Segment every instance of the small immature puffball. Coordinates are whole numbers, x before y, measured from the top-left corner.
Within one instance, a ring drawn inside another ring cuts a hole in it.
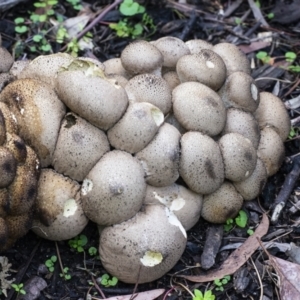
[[[237,182],[242,181],[249,177],[255,169],[257,157],[256,150],[253,146],[250,140],[238,133],[229,133],[222,136],[219,141],[219,147],[220,147],[223,159],[225,171],[225,177],[230,180]]]
[[[159,108],[165,115],[170,111],[172,104],[172,91],[169,86],[167,82],[161,77],[153,74],[142,74],[136,76],[129,80],[125,87],[126,92],[130,103],[141,102],[147,102],[152,104]]]
[[[139,161],[128,153],[123,151],[114,150],[105,154],[92,169],[84,180],[82,185],[81,192],[84,211],[88,218],[99,225],[110,225],[120,223],[131,218],[140,210],[146,191],[146,184],[144,178],[144,171]]]
[[[56,146],[53,156],[53,166],[56,171],[78,181],[82,181],[96,163],[104,154],[110,150],[110,146],[106,134],[101,130],[73,113],[68,113],[62,121]]]
[[[268,92],[260,92],[260,102],[258,107],[254,114],[256,119],[257,119],[261,129],[267,126],[273,128],[279,135],[284,142],[288,136],[290,131],[291,125],[290,119],[286,109],[283,103],[279,98],[272,94]]]
[[[161,205],[146,205],[134,217],[120,224],[107,227],[102,231],[99,244],[99,252],[102,264],[107,271],[113,276],[126,283],[141,283],[150,282],[159,278],[168,272],[176,263],[180,258],[186,246],[186,233],[178,219],[168,208]]]
[[[199,131],[210,136],[214,136],[220,133],[224,127],[226,119],[226,109],[219,95],[211,89],[203,84],[196,82],[186,82],[177,86],[173,91],[172,95],[173,107],[173,111],[176,118],[185,129],[193,131]]]
[[[120,58],[111,58],[113,59],[106,60],[103,64],[105,68],[105,74],[108,75],[120,75],[127,79],[129,79],[130,76],[123,66]]]
[[[220,43],[213,46],[212,50],[222,57],[221,58],[224,60],[227,70],[227,75],[229,75],[233,73],[234,72],[241,71],[250,74],[251,70],[250,68],[250,64],[247,57],[238,47],[233,44],[227,43]]]
[[[51,169],[42,169],[38,187],[38,194],[36,202],[36,211],[32,229],[37,235],[47,239],[57,241],[70,239],[78,235],[88,223],[88,219],[83,212],[80,196],[80,185],[76,182],[67,177],[65,177]]]
[[[260,141],[257,152],[258,157],[263,161],[267,170],[268,177],[274,175],[279,169],[284,159],[285,151],[283,143],[281,138],[275,130],[270,127],[266,127],[261,130],[261,136]]]
[[[166,36],[166,37],[159,38],[158,40],[154,41],[154,46],[162,53],[163,57],[163,65],[164,67],[173,68],[175,69],[177,62],[182,56],[190,54],[190,51],[188,47],[181,39],[174,37],[170,36]]]
[[[241,109],[245,111],[253,113],[258,107],[260,98],[258,89],[253,78],[249,75],[244,72],[235,72],[228,76],[222,88],[218,92],[226,107],[227,108],[233,107],[236,108]]]
[[[212,44],[206,41],[199,39],[193,39],[186,42],[185,43],[188,47],[191,53],[192,54],[196,54],[200,52],[201,50],[206,49],[212,50],[213,46]]]
[[[201,212],[202,217],[209,222],[220,224],[225,223],[227,219],[235,217],[242,206],[243,202],[243,198],[236,190],[232,184],[226,181],[225,181],[218,190],[208,195],[204,196],[203,202],[203,206]]]
[[[125,47],[121,54],[121,60],[122,64],[126,71],[134,75],[146,73],[152,73],[157,75],[161,75],[161,68],[163,64],[163,56],[159,50],[155,46],[148,42],[143,40],[138,40],[131,43]]]
[[[145,171],[146,175],[145,179],[148,184],[155,186],[167,186],[173,183],[178,179],[179,175],[179,166],[180,150],[179,143],[181,135],[177,129],[173,126],[167,123],[165,123],[160,127],[158,132],[151,142],[142,150],[136,153],[136,158],[138,158],[142,165]]]
[[[181,155],[179,172],[181,176],[190,189],[195,192],[201,194],[209,194],[218,189],[224,180],[224,166],[220,149],[217,143],[211,138],[198,132],[186,132],[181,139]]]
[[[202,206],[203,196],[199,194],[195,193],[188,189],[183,186],[177,184],[173,184],[165,187],[155,187],[147,185],[146,195],[144,200],[144,204],[148,205],[152,204],[156,204],[164,205],[169,208],[170,211],[173,212],[181,223],[185,230],[191,229],[199,220]]]
[[[203,49],[197,54],[186,55],[181,57],[178,61],[176,68],[177,73],[180,80],[182,82],[196,81],[204,84],[215,91],[219,90],[223,84],[226,78],[226,67],[221,57],[217,54],[211,50]]]
[[[3,73],[8,72],[13,64],[14,60],[12,56],[8,51],[8,50],[0,45],[0,73]]]
[[[179,78],[177,72],[173,71],[170,71],[163,74],[163,78],[168,84],[171,91],[177,86],[181,83]]]
[[[115,148],[119,150],[123,150],[131,153],[135,153],[141,150],[146,147],[153,138],[157,132],[164,120],[164,116],[162,112],[155,106],[149,103],[145,102],[137,102],[129,105],[127,110],[121,120],[110,129],[107,134],[110,144]]]

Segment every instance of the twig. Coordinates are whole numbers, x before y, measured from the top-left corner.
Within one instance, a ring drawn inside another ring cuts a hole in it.
[[[103,299],[107,299],[106,298],[104,294],[99,286],[96,281],[94,277],[92,275],[92,280],[95,286],[95,287],[102,297]]]
[[[260,10],[256,4],[253,0],[248,0],[249,5],[257,22],[259,22],[265,27],[269,27],[269,25],[264,18]]]
[[[89,30],[90,30],[99,23],[102,18],[110,11],[122,2],[124,0],[115,0],[112,4],[108,5],[90,24],[86,27],[75,37],[78,42]],[[62,52],[66,50],[67,48],[67,43],[61,50]]]
[[[250,258],[251,262],[255,270],[259,281],[260,287],[260,296],[259,300],[262,300],[263,298],[263,286],[261,278],[257,268],[251,256]]]
[[[292,158],[290,158],[293,165],[292,169],[288,175],[286,177],[283,185],[272,207],[273,207],[273,211],[271,219],[271,221],[273,224],[277,223],[279,217],[281,213],[283,208],[284,208],[289,197],[300,174],[300,153]]]

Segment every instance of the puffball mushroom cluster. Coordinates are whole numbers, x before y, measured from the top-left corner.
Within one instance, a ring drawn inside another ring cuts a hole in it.
[[[52,240],[70,239],[82,231],[89,219],[98,224],[100,229],[100,257],[103,265],[111,274],[128,283],[153,281],[168,272],[177,262],[185,249],[186,231],[196,224],[200,216],[211,222],[222,223],[237,214],[245,200],[251,200],[259,194],[268,177],[276,173],[284,158],[283,141],[287,138],[290,128],[289,117],[281,100],[270,93],[259,92],[250,74],[250,66],[246,57],[232,44],[222,43],[214,46],[202,40],[191,40],[185,43],[175,37],[165,37],[153,42],[136,41],[126,46],[119,58],[110,59],[102,63],[90,58],[76,58],[60,53],[36,58],[25,66],[15,64],[11,69],[16,79],[5,87],[0,96],[0,108],[5,119],[0,118],[0,136],[5,157],[0,164],[2,174],[10,178],[1,187],[0,193],[7,193],[16,180],[16,175],[27,159],[19,162],[17,158],[18,152],[9,148],[11,127],[19,128],[14,133],[19,140],[33,148],[40,160],[42,169],[39,177],[32,230],[42,237]],[[8,212],[1,213],[6,206],[2,205],[0,211],[1,228],[8,227]],[[17,205],[6,204],[11,209],[18,208],[22,200],[13,195],[7,201],[16,201]],[[9,169],[6,162],[8,156],[15,161]],[[11,176],[7,170],[14,168],[15,172]],[[33,153],[28,146],[24,146],[28,153]],[[32,159],[27,163],[32,166]]]

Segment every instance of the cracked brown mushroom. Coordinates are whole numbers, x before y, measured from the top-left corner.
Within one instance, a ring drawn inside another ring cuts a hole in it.
[[[233,185],[229,182],[225,181],[218,190],[208,195],[204,196],[202,209],[201,212],[201,216],[206,220],[210,222],[220,224],[225,223],[227,219],[235,217],[241,208],[243,203],[243,199],[241,195],[237,191]]]
[[[140,210],[146,191],[146,184],[144,178],[144,171],[139,161],[124,151],[114,150],[104,155],[92,169],[84,180],[81,189],[84,212],[88,218],[99,225],[110,225],[120,223],[134,216]]]
[[[111,275],[115,276],[120,280],[127,283],[141,283],[150,282],[161,277],[173,267],[180,258],[185,248],[186,242],[186,234],[181,224],[176,217],[168,208],[161,205],[147,205],[132,218],[120,224],[107,227],[102,231],[99,244],[99,252],[102,264]]]
[[[51,240],[58,241],[71,239],[79,234],[87,224],[88,220],[83,211],[80,196],[80,185],[76,182],[67,177],[65,177],[51,169],[42,169],[39,181],[35,215],[33,223],[32,230],[39,236]]]

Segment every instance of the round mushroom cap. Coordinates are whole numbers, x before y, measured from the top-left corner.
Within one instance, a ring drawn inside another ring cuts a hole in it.
[[[165,123],[167,123],[173,126],[182,134],[186,133],[187,131],[178,121],[175,117],[173,113],[171,113],[173,112],[169,113],[165,119]]]
[[[113,58],[105,61],[103,64],[105,68],[105,74],[108,75],[120,75],[127,79],[129,79],[130,75],[129,74],[124,68],[121,61],[121,58]]]
[[[258,107],[260,99],[258,89],[255,83],[253,78],[249,75],[243,72],[235,72],[228,76],[222,88],[218,92],[224,103],[227,108],[233,107],[236,108],[241,109],[248,112],[254,112]]]
[[[138,102],[147,102],[152,104],[159,108],[165,115],[170,111],[172,104],[172,92],[169,86],[165,80],[161,77],[157,76],[153,74],[142,74],[136,76],[129,80],[125,87],[126,93],[127,91],[128,98],[131,103]]]
[[[0,101],[6,103],[17,122],[19,129],[19,134],[24,140],[28,144],[34,148],[38,155],[43,167],[49,166],[51,162],[57,139],[61,121],[66,111],[64,104],[59,99],[53,89],[47,83],[33,79],[19,79],[9,84],[0,95]]]
[[[63,68],[70,64],[75,58],[66,53],[54,53],[56,54],[45,55],[41,55],[37,57],[26,65],[23,69],[18,76],[18,79],[25,78],[29,78],[39,80],[51,85],[54,89],[55,85],[56,76],[61,68]]]
[[[220,147],[223,159],[225,171],[225,178],[237,182],[242,181],[249,177],[253,172],[255,168],[257,159],[257,155],[256,150],[253,146],[250,140],[238,133],[229,133],[222,136],[219,141],[219,147]]]
[[[8,72],[13,64],[14,60],[12,56],[6,48],[2,47],[0,47],[0,73],[3,73]]]
[[[144,178],[144,171],[138,160],[126,152],[115,150],[105,154],[92,169],[84,180],[82,185],[81,192],[84,211],[88,218],[99,225],[110,225],[120,223],[134,216],[140,210],[146,191],[146,184]]]
[[[178,179],[179,175],[179,162],[180,152],[179,143],[181,135],[177,129],[173,126],[167,123],[165,123],[160,127],[158,132],[151,142],[143,149],[136,153],[135,157],[139,159],[145,171],[146,176],[145,178],[147,183],[154,186],[167,186],[173,183]]]
[[[221,57],[217,54],[211,50],[203,49],[196,54],[186,55],[181,57],[178,61],[176,68],[177,73],[180,80],[182,82],[194,81],[202,83],[216,91],[219,90],[225,81],[226,77],[226,67]]]
[[[9,73],[15,77],[18,77],[25,67],[27,67],[31,61],[29,60],[21,60],[17,61],[14,61],[14,62],[11,68],[10,69]]]
[[[121,54],[121,60],[122,64],[126,71],[132,74],[155,73],[153,74],[160,75],[161,73],[161,68],[163,64],[163,55],[155,46],[148,42],[143,40],[138,40],[131,43],[125,47]]]
[[[52,163],[54,168],[57,172],[68,176],[74,180],[81,181],[85,178],[88,173],[96,163],[104,154],[110,150],[110,146],[106,134],[98,128],[76,115],[72,113],[68,113],[62,121],[61,127],[53,156],[53,161]]]
[[[163,65],[164,67],[173,68],[175,69],[178,59],[184,55],[190,54],[190,51],[188,47],[181,39],[175,37],[169,36],[164,37],[160,38],[154,42],[154,46],[162,53],[163,57]]]
[[[67,177],[65,177],[51,169],[42,169],[38,186],[38,196],[37,194],[35,217],[33,223],[32,230],[39,236],[49,240],[59,241],[71,239],[79,234],[87,224],[88,220],[83,211],[80,196],[80,185],[76,182]]]
[[[193,39],[186,42],[185,43],[188,47],[190,51],[191,54],[196,54],[200,52],[201,50],[206,49],[212,50],[213,46],[212,44],[206,41],[199,39]]]
[[[181,154],[179,172],[185,182],[192,191],[202,194],[210,194],[220,187],[224,180],[224,167],[221,152],[217,143],[211,138],[198,132],[186,132],[181,139]]]
[[[196,82],[186,82],[179,85],[174,89],[172,94],[173,108],[174,115],[179,122],[185,129],[193,131],[199,131],[205,134],[212,136],[218,135],[224,128],[226,120],[226,109],[221,99],[217,93],[203,84]]]
[[[225,181],[218,190],[208,195],[204,196],[202,209],[201,211],[201,215],[205,220],[209,222],[218,224],[225,223],[228,218],[233,218],[237,215],[243,204],[243,200],[242,196],[238,193],[232,184],[226,181]]]
[[[261,130],[261,136],[259,146],[257,152],[258,157],[262,160],[265,165],[267,172],[268,176],[272,176],[278,171],[280,167],[283,162],[285,155],[285,151],[283,143],[281,138],[275,130],[269,127],[266,127]]]
[[[177,72],[173,71],[169,71],[163,74],[163,79],[168,83],[170,90],[172,90],[181,83],[179,78]]]
[[[119,150],[123,150],[131,153],[135,153],[145,148],[154,137],[164,120],[164,116],[162,112],[155,106],[149,103],[143,102],[137,102],[129,105],[127,110],[121,120],[110,129],[107,133],[109,142],[115,148]]]
[[[250,74],[251,70],[250,65],[250,63],[247,57],[238,47],[233,44],[227,43],[221,43],[214,45],[212,50],[221,56],[226,66],[227,71],[227,75],[229,75],[234,72],[241,71]]]
[[[107,79],[102,70],[90,61],[74,60],[71,64],[58,73],[56,83],[56,87],[58,95],[60,98],[72,111],[88,121],[93,125],[101,129],[106,130],[113,126],[123,115],[128,105],[128,99],[125,90],[112,79]]]
[[[256,119],[257,119],[260,127],[262,129],[267,126],[273,128],[279,135],[284,142],[288,136],[290,131],[291,125],[290,119],[286,109],[282,101],[277,97],[271,93],[267,92],[260,92],[260,102],[258,107],[254,114]]]
[[[155,187],[147,185],[146,195],[144,200],[144,204],[148,205],[152,204],[159,204],[168,207],[170,211],[174,213],[186,231],[192,228],[199,220],[202,206],[203,196],[199,194],[193,192],[183,186],[175,184],[165,187]]]
[[[259,143],[260,135],[260,129],[257,121],[251,113],[243,111],[239,109],[231,108],[230,107],[227,111],[227,115],[226,124],[223,131],[223,134],[232,133],[238,133],[249,139],[252,143],[255,149],[257,149]]]
[[[107,271],[113,276],[126,283],[140,283],[151,282],[161,277],[173,267],[180,258],[186,246],[186,238],[185,231],[179,228],[181,224],[178,220],[175,215],[170,212],[168,208],[161,205],[147,205],[132,218],[126,222],[105,228],[101,233],[99,251],[102,264]]]
[[[261,159],[257,158],[257,163],[255,168],[253,172],[248,178],[243,181],[233,183],[237,191],[241,194],[245,201],[246,200],[251,200],[257,197],[262,191],[265,184],[267,180],[267,171],[265,166]]]

